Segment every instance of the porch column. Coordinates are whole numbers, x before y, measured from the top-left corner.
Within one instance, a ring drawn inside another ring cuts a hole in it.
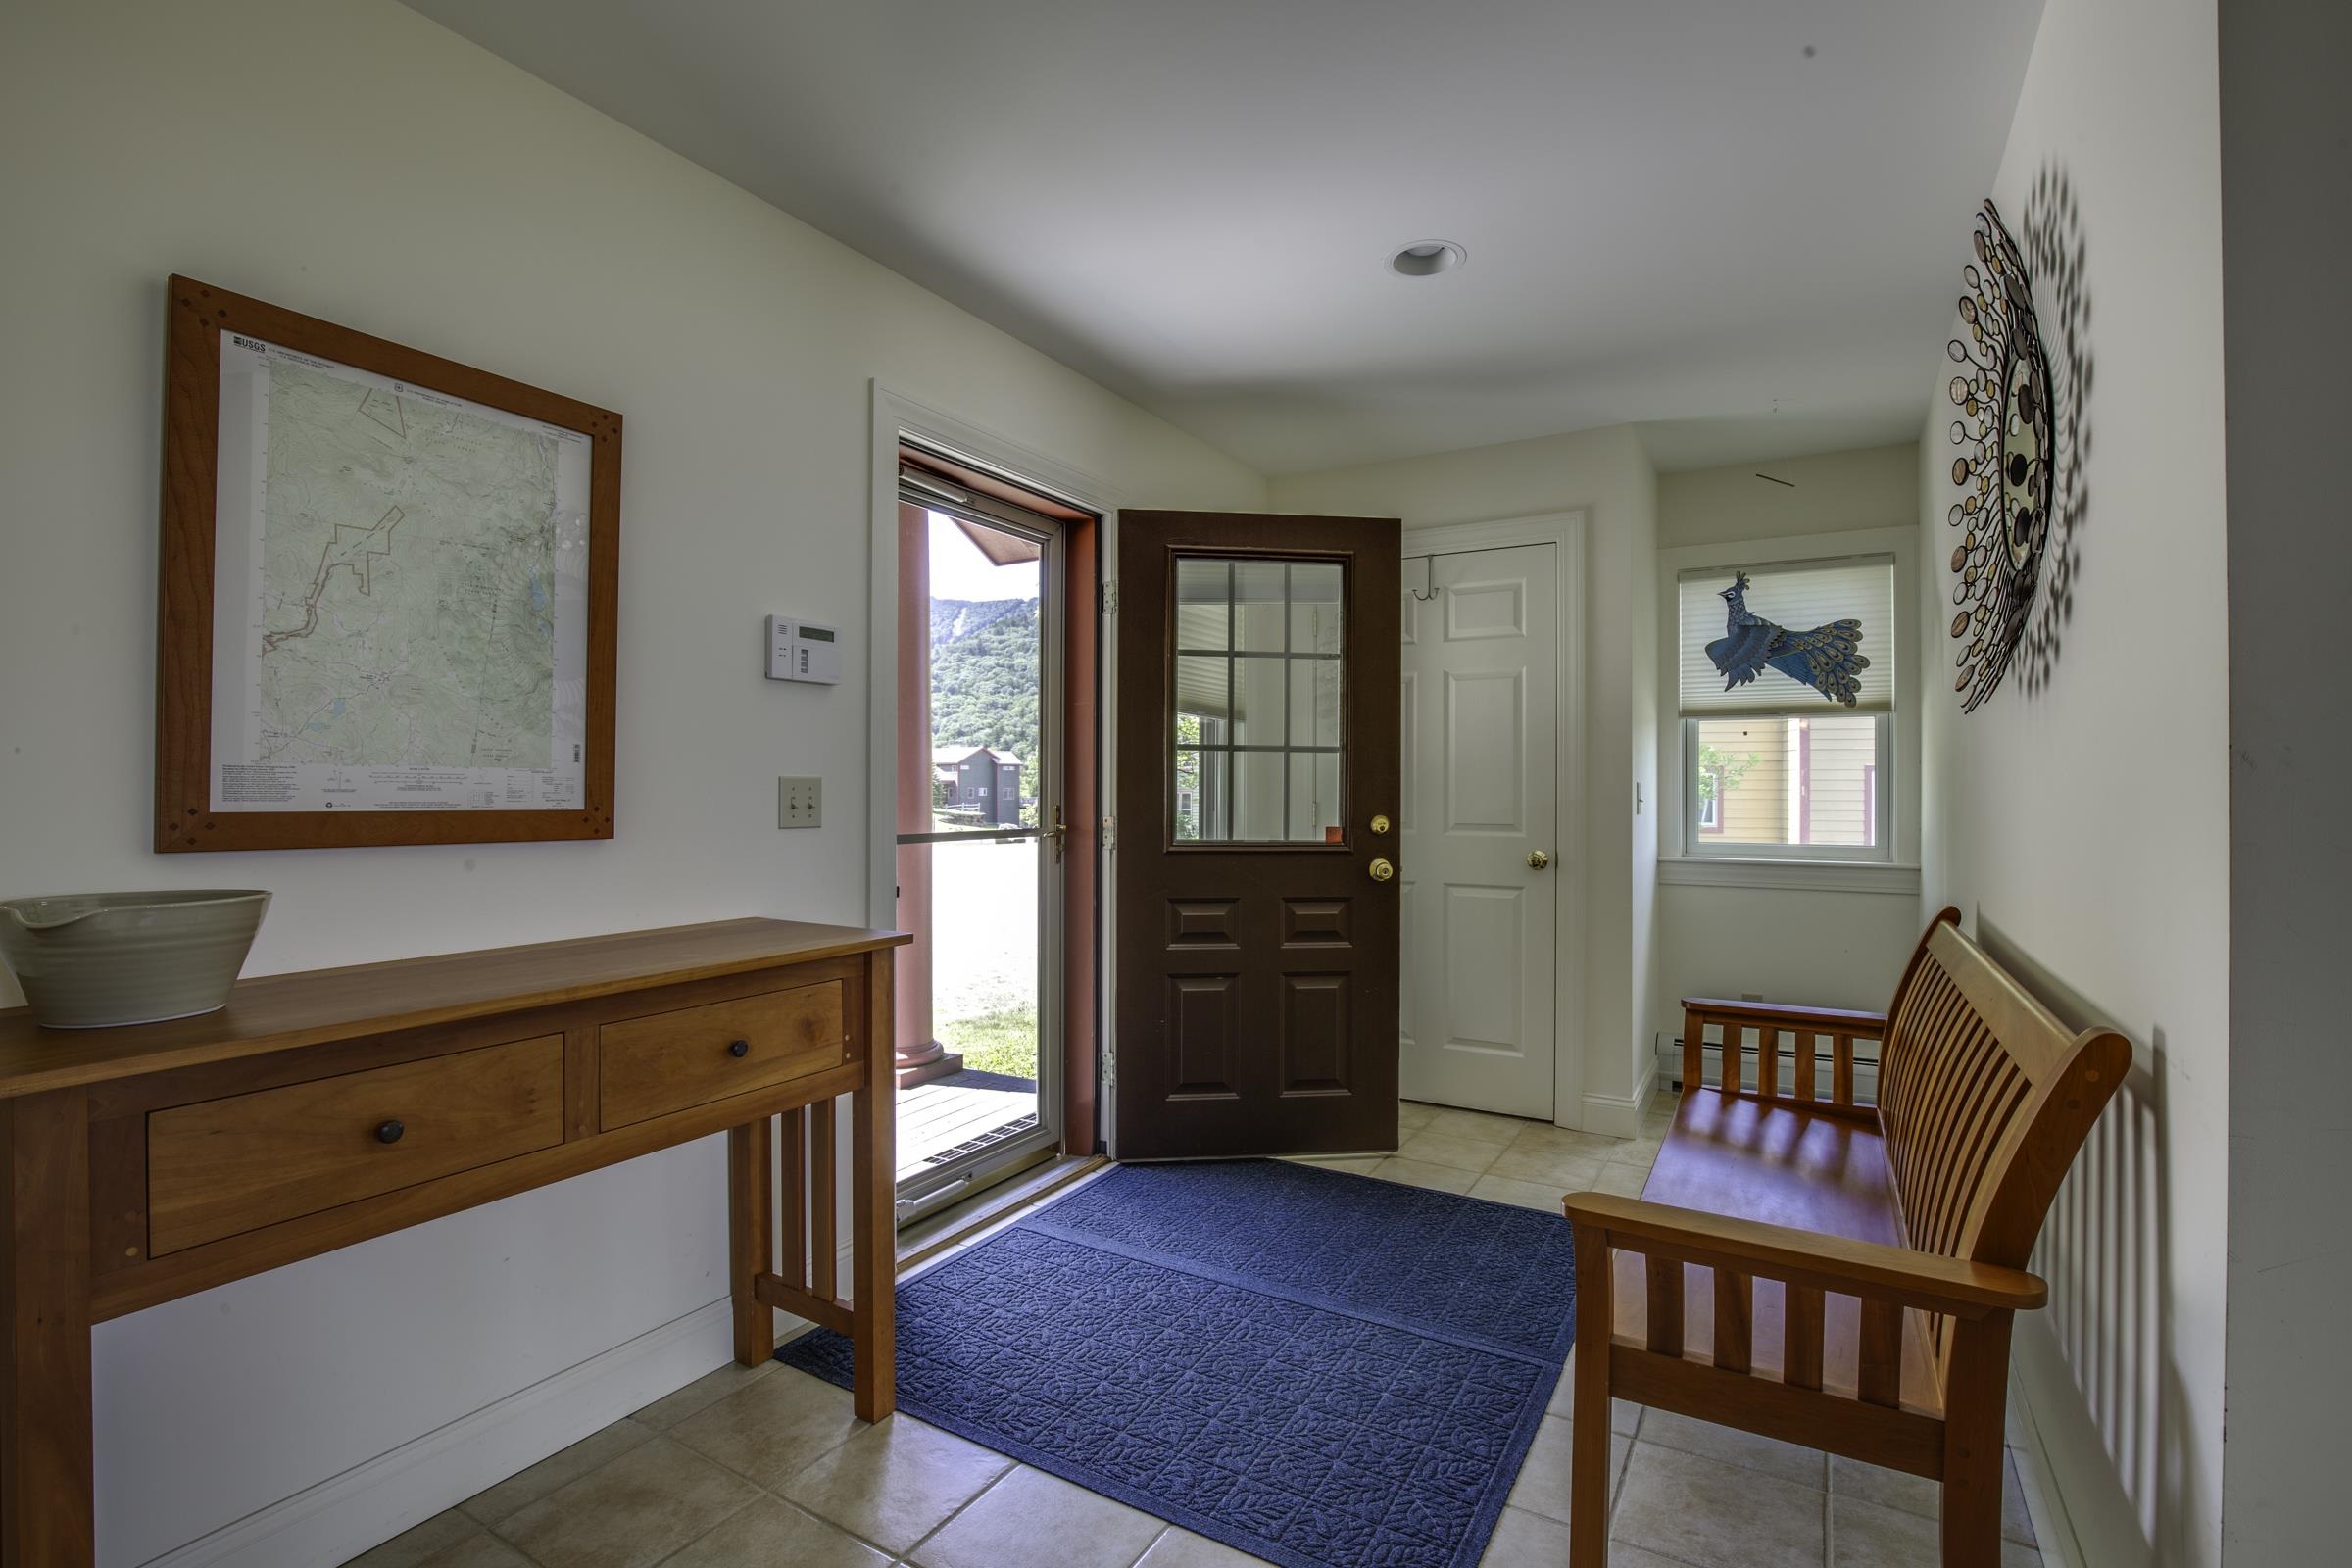
[[[902,834],[932,830],[931,648],[928,568],[928,514],[924,509],[902,502],[899,511],[898,694],[897,710],[897,821]],[[960,1071],[962,1057],[945,1053],[935,1036],[932,1004],[932,846],[904,844],[897,849],[897,925],[914,936],[913,944],[898,952],[895,976],[895,1064],[901,1089]]]

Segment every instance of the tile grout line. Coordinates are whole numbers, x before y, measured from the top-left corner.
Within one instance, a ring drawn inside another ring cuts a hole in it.
[[[675,1448],[747,1485],[754,1494],[713,1521],[710,1528],[657,1560],[657,1564],[669,1562],[720,1529],[763,1498],[773,1501],[809,1520],[876,1551],[894,1562],[911,1563],[918,1552],[961,1515],[1024,1466],[1008,1455],[997,1455],[1006,1460],[1004,1467],[902,1553],[892,1552],[889,1548],[803,1505],[724,1460],[676,1436],[675,1427],[744,1392],[736,1388],[665,1427],[649,1429],[648,1440],[554,1489],[557,1493],[608,1469],[656,1441],[665,1441]],[[504,1533],[502,1526],[512,1522],[514,1513],[493,1524],[467,1515],[469,1525],[514,1551],[527,1562],[546,1568],[545,1563]],[[834,1454],[864,1432],[873,1430],[880,1423],[862,1423],[844,1438],[808,1457],[781,1480],[784,1486]],[[1014,1214],[996,1216],[995,1223],[982,1226],[979,1235],[963,1238],[949,1246],[940,1260],[976,1245],[997,1229],[1009,1229]],[[1617,1475],[1611,1493],[1612,1517],[1631,1470],[1633,1444],[1644,1420],[1638,1414],[1635,1435],[1629,1435],[1628,1459]],[[1494,1156],[1479,1170],[1467,1172],[1474,1182],[1487,1175],[1513,1144],[1491,1145],[1485,1140],[1460,1139],[1456,1141],[1494,1149]],[[1178,1528],[1164,1523],[1162,1529],[1151,1539],[1133,1562],[1138,1563]],[[634,1421],[638,1412],[632,1412],[619,1420]],[[777,1366],[772,1373],[795,1369]],[[1450,1170],[1463,1168],[1439,1166]]]
[[[1005,1479],[1023,1467],[1018,1461],[1009,1461],[1007,1467],[917,1540],[902,1554],[893,1555],[893,1563],[913,1564],[917,1552],[980,1500],[1004,1483]]]

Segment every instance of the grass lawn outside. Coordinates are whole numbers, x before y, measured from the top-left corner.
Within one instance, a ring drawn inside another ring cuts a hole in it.
[[[1025,1004],[1000,1007],[965,1017],[938,1021],[936,1035],[948,1051],[963,1055],[965,1067],[1034,1081],[1038,1065],[1037,1023],[1034,1008]]]

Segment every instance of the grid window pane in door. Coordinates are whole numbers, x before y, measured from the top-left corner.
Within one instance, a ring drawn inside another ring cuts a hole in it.
[[[1334,841],[1343,819],[1345,569],[1338,562],[1185,557],[1175,563],[1171,832],[1178,843]]]

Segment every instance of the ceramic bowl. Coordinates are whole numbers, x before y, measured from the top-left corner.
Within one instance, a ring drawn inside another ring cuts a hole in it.
[[[71,895],[0,901],[0,956],[15,974],[38,1022],[50,1028],[91,1028],[153,1022],[210,1012],[223,1006],[270,903],[270,893],[256,890],[190,890]]]

